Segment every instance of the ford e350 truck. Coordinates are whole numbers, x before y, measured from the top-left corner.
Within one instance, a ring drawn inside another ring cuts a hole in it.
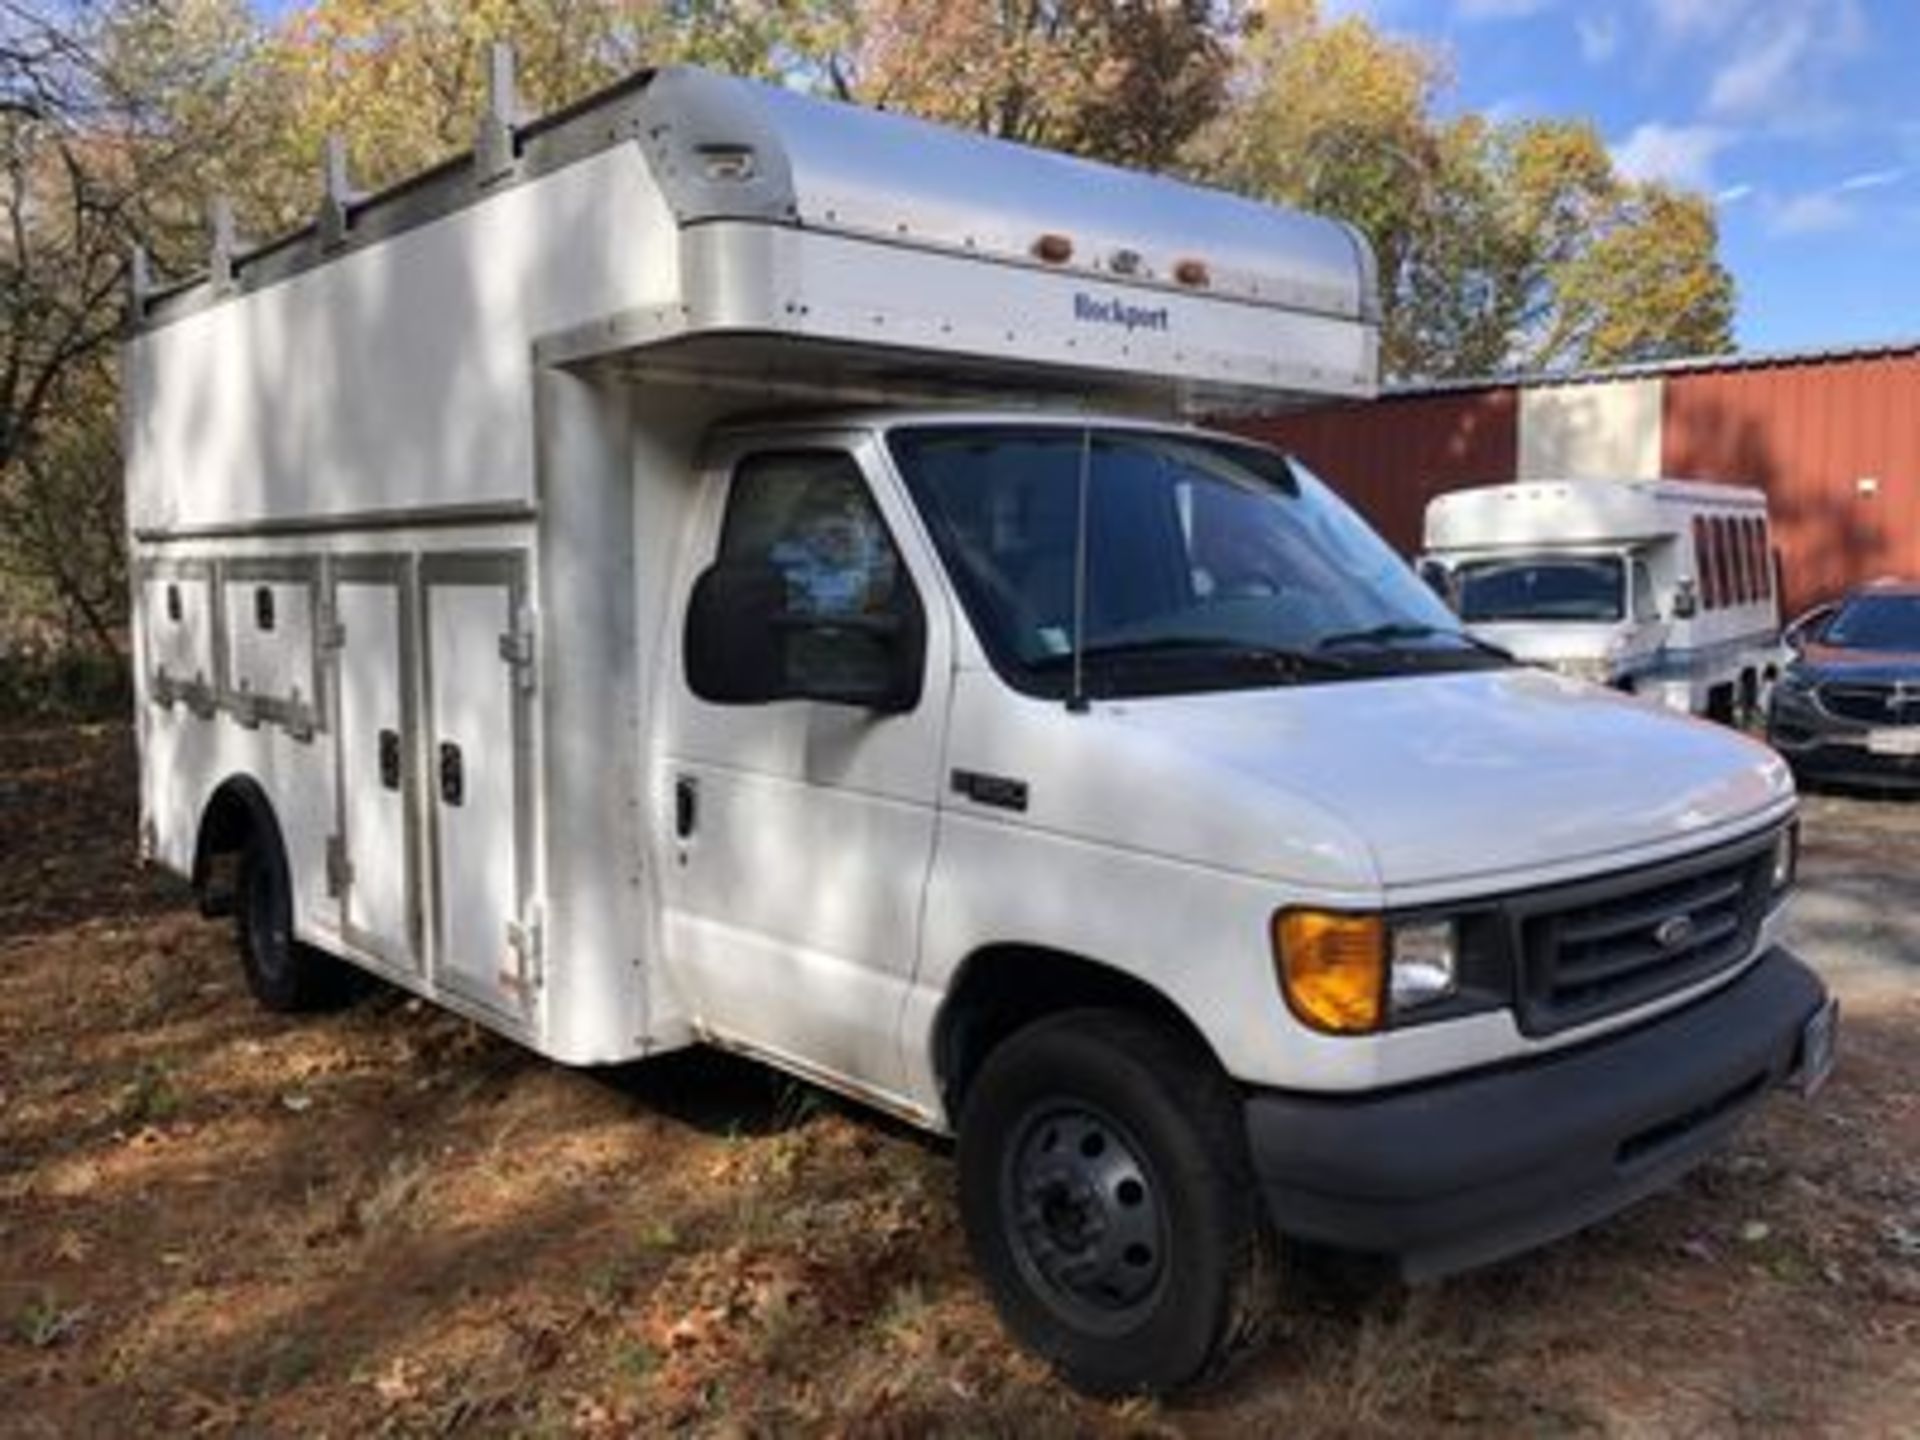
[[[977,1262],[1010,1330],[1089,1391],[1172,1390],[1212,1372],[1281,1298],[1271,1261],[1289,1239],[1388,1254],[1413,1275],[1443,1275],[1568,1233],[1673,1180],[1780,1084],[1815,1085],[1830,1064],[1834,1013],[1819,981],[1777,943],[1795,861],[1795,796],[1786,767],[1761,745],[1511,661],[1474,639],[1321,479],[1290,457],[1185,420],[1371,393],[1378,325],[1371,253],[1350,227],[1230,196],[685,68],[653,70],[558,115],[523,122],[502,65],[474,152],[388,191],[358,196],[334,163],[315,223],[253,247],[220,224],[205,275],[138,289],[124,356],[144,851],[234,918],[250,988],[276,1011],[326,1004],[356,966],[572,1065],[623,1063],[700,1043],[729,1047],[957,1140],[958,1203]]]

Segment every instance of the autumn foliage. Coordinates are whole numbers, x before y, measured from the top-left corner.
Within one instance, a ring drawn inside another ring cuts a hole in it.
[[[1343,217],[1365,232],[1379,256],[1388,376],[1444,376],[1600,364],[1729,349],[1735,295],[1705,198],[1623,179],[1594,127],[1578,119],[1495,120],[1442,112],[1448,57],[1352,14],[1330,20],[1313,0],[316,0],[286,9],[228,0],[0,0],[0,632],[0,663],[26,632],[113,649],[121,605],[113,351],[133,244],[145,246],[163,283],[202,266],[207,206],[216,193],[232,197],[243,238],[261,239],[311,219],[320,195],[320,154],[329,134],[344,136],[354,184],[377,189],[470,145],[485,86],[485,41],[513,42],[525,112],[548,111],[644,65],[693,62],[1131,166],[1156,169]]]

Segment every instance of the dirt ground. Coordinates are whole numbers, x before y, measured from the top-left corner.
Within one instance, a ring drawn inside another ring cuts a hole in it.
[[[1417,1291],[1307,1265],[1288,1276],[1293,1299],[1275,1343],[1218,1390],[1179,1407],[1079,1401],[1004,1339],[964,1259],[944,1151],[882,1121],[743,1063],[698,1054],[613,1073],[569,1072],[389,992],[328,1018],[291,1023],[257,1012],[244,992],[225,927],[197,919],[182,888],[132,865],[131,752],[124,727],[0,729],[0,1433],[29,1436],[176,1434],[952,1434],[1920,1434],[1920,804],[1821,797],[1808,802],[1798,942],[1846,998],[1841,1068],[1815,1105],[1777,1096],[1731,1149],[1674,1192],[1543,1254]]]

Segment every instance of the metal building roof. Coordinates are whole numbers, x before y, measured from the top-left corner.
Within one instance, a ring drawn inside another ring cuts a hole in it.
[[[1577,385],[1674,375],[1853,361],[1893,356],[1920,355],[1920,337],[1842,346],[1750,351],[1626,364],[1579,371],[1515,372],[1457,379],[1402,382],[1382,386],[1381,399],[1502,389]]]

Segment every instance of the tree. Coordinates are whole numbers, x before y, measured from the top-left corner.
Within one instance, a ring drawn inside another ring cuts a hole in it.
[[[274,150],[272,195],[255,194],[254,213],[313,205],[317,158],[328,135],[345,138],[356,184],[377,189],[472,145],[486,92],[486,45],[503,40],[515,48],[519,98],[528,115],[546,113],[649,64],[689,62],[768,79],[825,70],[845,46],[852,0],[459,0],[316,0],[287,17],[265,48],[254,109]],[[230,174],[237,192],[244,192],[246,175]]]
[[[1191,171],[1238,189],[1350,220],[1369,237],[1378,259],[1384,316],[1383,367],[1392,376],[1461,376],[1514,368],[1542,369],[1731,348],[1732,281],[1717,259],[1717,237],[1705,202],[1622,180],[1597,132],[1582,121],[1528,120],[1496,125],[1474,114],[1444,121],[1435,114],[1446,72],[1437,55],[1416,43],[1386,35],[1357,15],[1326,24],[1313,0],[1275,0],[1259,13],[1242,53],[1233,102],[1196,136],[1185,156]]]
[[[1536,366],[1608,365],[1730,350],[1735,301],[1733,278],[1717,260],[1717,221],[1707,199],[1651,184],[1630,187],[1588,243],[1558,265],[1554,278],[1557,301],[1551,324],[1533,355]]]
[[[116,646],[124,594],[112,362],[133,244],[178,238],[178,209],[164,197],[191,188],[193,175],[223,139],[216,126],[186,134],[157,124],[151,95],[188,81],[216,88],[228,72],[233,42],[248,29],[243,12],[214,0],[168,5],[0,5],[0,306],[0,563],[16,631],[33,614],[108,651]]]
[[[872,0],[861,7],[861,39],[850,56],[851,93],[867,102],[1004,138],[1149,169],[1171,165],[1185,141],[1224,104],[1237,11],[1217,0]]]

